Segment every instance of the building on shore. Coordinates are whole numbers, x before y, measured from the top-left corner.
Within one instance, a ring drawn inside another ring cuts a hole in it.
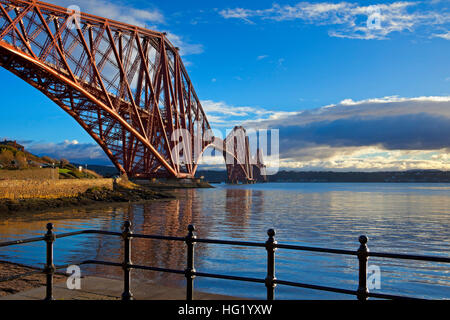
[[[23,152],[25,150],[24,146],[21,145],[16,142],[18,141],[14,140],[15,141],[4,139],[6,140],[0,141],[0,145],[10,146],[16,148],[18,150]]]

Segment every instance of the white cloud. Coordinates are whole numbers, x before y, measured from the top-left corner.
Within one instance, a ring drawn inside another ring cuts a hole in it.
[[[75,2],[72,0],[48,0],[48,2],[64,7],[68,7],[75,4],[80,7],[81,11],[91,14],[103,17],[146,28],[151,28],[156,23],[164,23],[165,19],[162,13],[158,9],[154,8],[140,9],[134,8],[128,3],[123,3],[106,0],[78,0]]]
[[[442,34],[434,34],[434,37],[438,37],[446,40],[450,40],[450,31],[447,32]]]
[[[201,100],[202,106],[205,112],[209,112],[213,113],[215,112],[227,115],[244,117],[253,114],[261,115],[271,113],[271,112],[260,108],[250,107],[239,107],[231,106],[223,102],[215,102],[211,100]]]
[[[379,146],[351,148],[331,148],[323,146],[302,150],[309,156],[303,157],[299,157],[285,158],[280,161],[280,167],[285,168],[307,170],[359,171],[395,171],[421,169],[429,169],[450,170],[450,159],[448,156],[448,150],[444,149],[432,150],[422,151],[424,150],[386,150]]]
[[[236,18],[241,19],[249,23],[253,24],[253,22],[247,18],[255,16],[256,11],[241,8],[237,8],[235,9],[230,9],[222,10],[218,13],[227,19],[230,18]]]
[[[180,48],[180,55],[190,55],[203,53],[203,45],[199,44],[192,44],[184,40],[181,36],[168,32],[167,35],[168,38],[173,45]]]
[[[144,9],[138,8],[134,8],[130,3],[126,3],[110,0],[76,0],[76,5],[80,7],[81,12],[83,12],[134,25],[145,28],[159,31],[163,31],[160,25],[166,25],[166,20],[162,12],[156,8],[148,8]],[[200,44],[192,44],[183,37],[167,30],[167,36],[174,46],[179,47],[181,55],[186,55],[199,54],[203,52],[203,46]],[[63,7],[68,7],[74,4],[74,0],[51,0],[47,1]]]
[[[22,142],[28,152],[41,156],[48,156],[57,159],[65,158],[72,162],[95,164],[109,164],[111,163],[99,145],[92,143],[81,143],[76,140],[65,140],[62,142],[50,142],[30,141]]]
[[[257,107],[241,106],[232,106],[222,101],[217,102],[210,100],[202,100],[201,103],[203,108],[207,115],[208,121],[214,125],[219,126],[225,126],[232,127],[247,119],[260,117],[264,115],[269,115],[274,112],[266,110]],[[230,123],[234,123],[231,126]]]
[[[262,60],[269,57],[268,55],[261,55],[257,57],[257,60]]]
[[[71,140],[73,141],[65,140],[64,141],[64,145],[77,145],[80,143],[76,140]]]
[[[431,31],[435,31],[435,26],[444,26],[450,24],[450,15],[447,8],[440,10],[432,7],[427,10],[427,4],[419,2],[407,2],[403,1],[385,4],[365,5],[360,5],[356,3],[342,2],[337,3],[321,2],[300,2],[294,5],[280,5],[276,3],[266,9],[250,9],[238,8],[221,10],[218,14],[227,19],[240,19],[252,24],[256,20],[288,21],[299,20],[306,24],[326,26],[335,26],[328,32],[330,36],[335,37],[359,39],[386,39],[389,34],[404,31],[413,32],[416,28],[425,26],[430,27]],[[435,35],[448,40],[448,33]]]

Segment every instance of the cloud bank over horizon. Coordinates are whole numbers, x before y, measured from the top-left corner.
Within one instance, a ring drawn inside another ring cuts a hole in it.
[[[76,140],[68,141],[70,140],[66,140],[62,142],[25,141],[18,141],[18,143],[23,144],[27,151],[39,156],[48,156],[56,160],[67,159],[73,163],[84,164],[113,165],[109,159],[98,144],[94,143],[80,143]]]
[[[419,97],[411,98],[389,97],[356,101],[348,99],[336,104],[314,109],[286,114],[273,114],[267,119],[244,121],[243,126],[248,127],[274,129],[279,129],[281,167],[294,168],[306,170],[392,170],[433,169],[450,170],[450,96],[446,97]]]
[[[339,103],[318,108],[295,112],[277,112],[254,107],[232,107],[223,102],[203,101],[209,119],[214,119],[224,128],[231,129],[230,123],[237,124],[239,122],[247,128],[268,129],[279,129],[280,143],[280,169],[310,170],[359,171],[388,171],[422,169],[450,170],[450,96],[435,97],[431,96],[409,98],[387,97],[354,101],[348,98]],[[30,152],[59,159],[66,158],[73,162],[81,163],[110,165],[111,163],[98,144],[66,140],[61,142],[22,141]],[[202,168],[224,168],[220,163],[215,163],[210,166],[204,164]],[[234,117],[231,123],[228,117]]]

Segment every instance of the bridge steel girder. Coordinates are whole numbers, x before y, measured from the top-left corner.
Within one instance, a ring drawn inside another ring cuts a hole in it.
[[[84,13],[69,12],[66,8],[38,1],[0,0],[0,62],[2,66],[41,91],[77,121],[101,147],[121,173],[132,177],[165,176],[182,178],[195,176],[194,166],[188,164],[181,166],[176,162],[172,151],[175,142],[171,140],[173,131],[185,128],[193,137],[196,124],[204,131],[209,130],[210,126],[184,66],[177,48],[171,44],[164,33],[149,30]]]
[[[121,173],[136,178],[163,177],[194,178],[200,156],[193,147],[195,138],[202,151],[211,145],[235,158],[234,164],[227,164],[229,181],[253,181],[257,174],[251,160],[247,136],[245,140],[245,163],[237,162],[237,150],[225,151],[229,142],[228,138],[219,146],[204,138],[211,129],[210,125],[179,54],[179,49],[172,45],[164,33],[158,32],[84,13],[72,12],[66,8],[34,0],[0,0],[0,66],[8,70],[40,91],[76,120],[81,126],[99,145]],[[172,141],[172,135],[179,130],[183,130],[189,134],[180,141]],[[182,150],[190,156],[174,154],[174,146],[179,143],[183,145]],[[177,160],[181,156],[191,159],[189,163],[180,164]]]
[[[236,184],[240,182],[244,183],[267,182],[266,171],[266,167],[264,164],[263,154],[261,149],[257,147],[255,156],[253,158],[250,148],[249,138],[244,127],[240,126],[233,127],[233,129],[225,139],[225,140],[215,137],[209,146],[221,152],[225,160],[227,172],[227,182]]]

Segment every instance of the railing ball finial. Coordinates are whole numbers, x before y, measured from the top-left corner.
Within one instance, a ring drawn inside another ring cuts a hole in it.
[[[123,226],[125,229],[129,229],[131,226],[131,222],[129,221],[125,221],[123,225]]]
[[[51,231],[55,228],[54,227],[53,223],[48,223],[46,226],[48,233],[53,232]]]
[[[359,237],[359,241],[361,245],[366,245],[368,241],[368,237],[364,235],[362,235]]]
[[[270,238],[275,238],[273,237],[277,234],[276,233],[274,229],[268,229],[267,234]]]

